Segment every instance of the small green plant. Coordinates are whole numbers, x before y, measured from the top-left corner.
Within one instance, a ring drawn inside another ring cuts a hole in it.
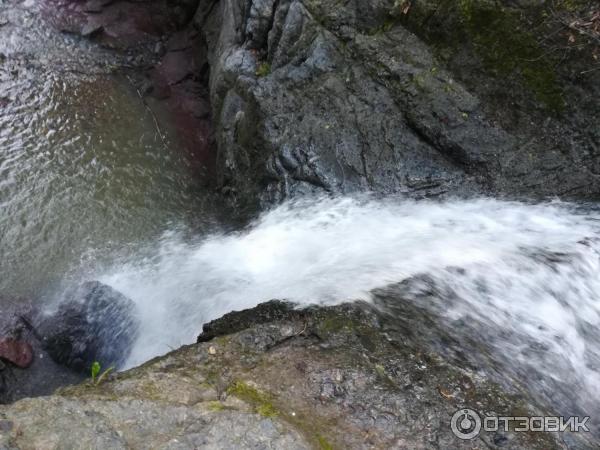
[[[114,369],[114,367],[110,367],[101,373],[101,364],[96,360],[91,367],[91,372],[92,382],[96,387],[103,382],[106,378]]]
[[[271,72],[271,65],[267,62],[262,62],[258,67],[256,71],[256,76],[260,77],[264,77],[270,74]]]
[[[101,368],[101,366],[99,362],[95,361],[92,365],[91,367],[91,371],[92,383],[95,384],[96,384],[96,379],[100,372]]]

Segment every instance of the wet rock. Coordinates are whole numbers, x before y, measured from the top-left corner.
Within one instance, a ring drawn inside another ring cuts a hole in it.
[[[204,324],[202,333],[198,337],[197,342],[208,342],[219,336],[236,333],[244,330],[254,325],[264,324],[292,317],[299,320],[306,315],[303,310],[297,310],[289,303],[276,300],[264,303],[250,310],[241,311],[228,313],[220,319]]]
[[[85,377],[55,363],[44,350],[33,325],[38,314],[34,307],[25,300],[4,298],[0,298],[0,335],[5,336],[5,340],[19,343],[21,362],[26,362],[31,354],[31,361],[22,368],[7,359],[5,363],[0,359],[0,404],[10,403],[25,397],[48,395],[59,387],[80,382]]]
[[[214,177],[215,156],[209,95],[207,87],[208,81],[208,69],[205,50],[201,37],[193,27],[187,28],[170,36],[165,46],[160,45],[162,56],[150,74],[152,86],[151,96],[160,101],[177,133],[180,148],[186,152],[192,167],[204,180]]]
[[[174,32],[186,25],[193,15],[195,6],[195,0],[179,0],[174,2],[163,0],[144,0],[137,2],[130,2],[103,0],[94,0],[78,2],[73,2],[69,0],[44,0],[41,5],[49,19],[56,27],[62,30],[86,36],[94,35],[100,42],[116,48],[125,49],[153,43],[157,37]]]
[[[164,54],[166,50],[165,46],[163,42],[160,41],[156,43],[154,47],[154,53],[160,56],[164,55]]]
[[[219,148],[218,174],[221,187],[228,193],[230,201],[240,207],[259,208],[292,196],[317,192],[348,193],[367,190],[385,194],[402,193],[417,197],[449,195],[494,194],[541,197],[552,195],[593,197],[600,193],[600,179],[593,173],[598,160],[597,107],[584,92],[599,92],[599,78],[586,76],[586,90],[581,90],[574,79],[565,76],[560,82],[568,86],[573,105],[588,105],[577,116],[556,116],[549,109],[533,115],[533,123],[526,119],[531,110],[527,89],[510,89],[511,96],[495,92],[508,103],[498,109],[490,94],[496,82],[477,76],[486,70],[480,57],[468,56],[469,76],[451,61],[443,60],[433,46],[410,31],[425,28],[404,23],[405,12],[392,0],[336,3],[307,0],[258,1],[225,0],[217,3],[201,0],[195,20],[206,42],[210,67],[210,90],[216,141]],[[431,28],[442,43],[464,43],[464,36],[452,36],[452,27]],[[546,122],[552,124],[553,136],[561,135],[562,149],[550,142],[541,130]],[[437,2],[413,2],[416,6],[433,4],[430,13],[437,12]],[[520,116],[519,127],[501,118]],[[456,16],[461,10],[448,3],[446,7]],[[594,59],[580,57],[589,68]],[[522,12],[533,21],[535,13]],[[501,39],[494,48],[504,46]],[[444,14],[435,15],[444,22]]]
[[[40,312],[28,302],[21,299],[0,299],[0,359],[7,362],[0,370],[0,403],[8,403],[22,398],[50,394],[58,388],[79,382],[88,377],[91,364],[97,360],[105,369],[112,366],[119,367],[127,358],[137,334],[139,325],[133,302],[111,288],[98,282],[88,282],[69,292],[56,311],[51,314]]]
[[[85,24],[81,30],[81,35],[84,37],[92,37],[99,34],[103,31],[103,26],[100,24],[92,22],[89,22]]]
[[[87,282],[70,294],[67,299],[60,304],[56,313],[43,319],[36,330],[42,338],[44,348],[57,363],[79,372],[87,373],[93,362],[97,361],[101,363],[102,367],[121,366],[125,361],[137,336],[139,322],[135,312],[135,303],[110,287],[97,282]]]
[[[495,448],[538,450],[563,449],[563,438],[572,449],[596,449],[599,443],[586,433],[565,436],[554,433],[483,433],[473,440],[463,441],[453,435],[450,425],[451,416],[466,404],[480,410],[509,415],[541,414],[548,411],[544,405],[536,403],[517,382],[503,389],[482,371],[464,368],[434,351],[407,329],[399,327],[392,331],[377,310],[366,304],[351,304],[325,308],[314,307],[301,311],[283,302],[271,302],[250,310],[231,313],[207,325],[200,343],[184,347],[135,369],[118,374],[98,386],[88,383],[63,389],[53,396],[22,401],[0,409],[0,417],[13,425],[0,430],[0,446],[10,444],[16,448],[149,448],[159,444],[167,448],[313,448],[484,449]]]
[[[33,351],[31,345],[26,342],[17,340],[10,338],[0,338],[0,358],[8,361],[20,368],[25,369],[29,367],[33,360]]]

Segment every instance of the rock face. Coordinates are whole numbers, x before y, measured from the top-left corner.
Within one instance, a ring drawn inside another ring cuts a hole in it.
[[[598,446],[587,434],[519,433],[514,432],[484,433],[472,441],[461,441],[451,433],[450,420],[455,411],[467,404],[497,414],[520,415],[544,412],[517,384],[504,390],[478,371],[461,367],[431,352],[414,337],[414,331],[384,321],[369,304],[357,304],[297,311],[282,302],[271,302],[250,310],[230,314],[206,326],[198,344],[187,346],[130,371],[113,375],[99,386],[88,383],[63,389],[51,397],[22,400],[10,406],[0,407],[0,448],[22,449],[35,448],[57,449],[72,448],[178,448],[287,448],[474,449],[563,449],[565,443],[572,449],[590,449]]]
[[[512,2],[504,7],[486,0],[470,0],[457,5],[452,2],[378,0],[343,2],[312,0],[224,0],[217,2],[201,0],[194,20],[204,35],[210,67],[210,93],[219,159],[218,172],[223,190],[238,207],[264,205],[297,194],[319,191],[338,193],[369,190],[381,193],[406,193],[417,196],[482,193],[537,197],[554,195],[595,198],[600,191],[596,168],[600,141],[598,102],[592,101],[600,92],[600,81],[592,69],[598,49],[597,38],[577,37],[578,51],[568,52],[569,67],[565,69],[553,59],[548,60],[548,36],[529,34],[552,11],[561,11],[559,2]],[[569,46],[569,28],[561,24],[557,30],[543,30]],[[593,1],[577,2],[584,16],[594,5]],[[476,27],[487,23],[497,34]],[[504,63],[498,71],[493,62]]]
[[[600,55],[597,1],[593,0],[497,3],[491,0],[466,0],[458,4],[433,0],[373,0],[338,3],[318,0],[202,0],[76,3],[47,0],[60,28],[90,35],[104,44],[127,49],[135,66],[151,69],[148,84],[140,83],[157,99],[164,100],[184,146],[207,181],[214,181],[236,211],[251,212],[292,196],[315,192],[348,193],[367,190],[382,194],[400,193],[416,197],[486,195],[537,198],[552,196],[593,199],[600,193],[600,130],[598,126],[600,83],[595,64]],[[142,58],[138,47],[155,49],[156,62]]]
[[[44,319],[37,328],[37,332],[41,337],[45,349],[57,363],[79,372],[88,373],[92,364],[97,361],[104,367],[119,367],[124,363],[137,336],[139,324],[135,311],[135,303],[110,287],[97,282],[88,282],[83,284],[64,301],[60,304],[57,312]]]

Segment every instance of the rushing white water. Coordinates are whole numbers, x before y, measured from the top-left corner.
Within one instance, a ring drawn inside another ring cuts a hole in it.
[[[192,246],[173,233],[164,237],[155,256],[115,267],[100,280],[124,292],[138,304],[144,328],[128,365],[134,365],[195,339],[204,323],[232,310],[240,310],[274,298],[291,300],[301,305],[314,303],[333,304],[356,299],[369,300],[373,289],[416,277],[402,299],[432,312],[448,326],[479,340],[523,383],[538,384],[530,389],[549,399],[562,398],[554,402],[565,410],[595,411],[600,399],[597,388],[600,384],[600,214],[596,209],[555,202],[537,205],[484,199],[467,201],[429,202],[321,198],[317,200],[289,203],[267,213],[244,231],[228,235],[213,235]],[[434,295],[419,296],[419,279],[423,274],[435,283]]]
[[[193,342],[203,323],[232,310],[247,308],[273,298],[288,299],[301,304],[317,303],[330,304],[356,299],[368,300],[372,289],[426,273],[454,293],[452,301],[440,297],[432,306],[452,320],[468,317],[516,336],[525,336],[545,348],[541,364],[564,364],[566,371],[550,371],[556,376],[571,371],[583,376],[586,384],[597,385],[598,336],[589,334],[600,325],[600,294],[599,259],[600,213],[583,212],[563,202],[535,205],[483,199],[469,201],[431,202],[364,200],[346,198],[306,201],[286,204],[264,215],[245,231],[228,235],[213,235],[194,245],[186,243],[175,234],[166,235],[154,256],[116,266],[100,280],[123,292],[138,303],[144,329],[129,363],[133,365],[185,343]],[[526,347],[531,343],[507,343],[515,361],[527,359]],[[502,342],[494,344],[503,349]]]

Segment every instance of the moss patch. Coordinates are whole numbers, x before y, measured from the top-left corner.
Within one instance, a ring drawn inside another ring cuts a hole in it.
[[[491,0],[460,0],[456,1],[442,0],[424,0],[414,3],[409,16],[398,18],[419,35],[423,35],[437,49],[441,56],[450,59],[466,48],[472,48],[480,59],[486,72],[498,78],[515,78],[536,99],[549,110],[560,113],[565,107],[564,96],[555,69],[557,63],[556,56],[540,43],[543,25],[548,12],[542,7],[532,7],[528,9],[509,8]],[[572,8],[571,3],[579,3],[577,0],[563,2]]]
[[[271,65],[267,62],[262,62],[258,67],[256,71],[256,76],[259,77],[263,77],[268,76],[271,72]]]
[[[327,439],[320,435],[317,435],[317,439],[319,446],[321,450],[333,450],[333,446],[327,441]]]
[[[219,412],[217,411],[222,411],[226,409],[224,405],[219,401],[211,401],[207,403],[207,407],[210,411]]]
[[[261,392],[244,382],[240,381],[235,381],[227,390],[227,394],[235,396],[254,407],[255,412],[264,417],[275,417],[279,415],[278,411],[274,406],[272,402],[271,397],[269,394]]]
[[[539,100],[552,110],[561,110],[564,106],[562,95],[552,65],[532,33],[525,29],[525,25],[519,20],[517,13],[499,6],[478,0],[459,0],[458,5],[461,16],[461,21],[487,68],[501,75],[517,74],[521,76],[525,84],[535,95]]]

